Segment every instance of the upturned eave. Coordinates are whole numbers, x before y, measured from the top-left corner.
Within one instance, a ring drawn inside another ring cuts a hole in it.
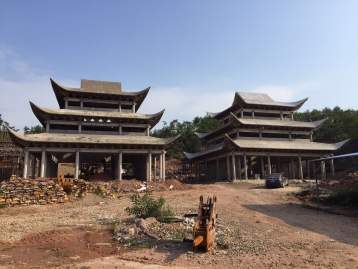
[[[76,97],[103,100],[109,99],[121,101],[122,100],[128,101],[132,101],[136,103],[135,110],[137,112],[146,97],[150,89],[150,87],[138,92],[125,92],[121,91],[115,92],[109,92],[109,93],[102,91],[87,90],[83,88],[75,88],[64,86],[56,82],[51,78],[50,79],[52,87],[57,99],[60,109],[65,108],[65,104],[64,97]]]

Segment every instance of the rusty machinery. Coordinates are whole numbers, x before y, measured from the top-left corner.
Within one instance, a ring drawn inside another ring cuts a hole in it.
[[[208,197],[205,204],[204,201],[203,195],[201,195],[200,200],[197,217],[197,220],[194,225],[193,230],[193,247],[195,250],[199,247],[205,247],[206,251],[210,251],[214,245],[215,241],[215,236],[217,215],[216,204],[217,200],[216,196]]]

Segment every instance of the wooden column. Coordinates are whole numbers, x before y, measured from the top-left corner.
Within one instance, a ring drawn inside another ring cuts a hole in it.
[[[321,179],[322,181],[326,180],[326,174],[325,161],[321,161]]]
[[[248,173],[248,177],[249,179],[251,175],[252,177],[253,172],[252,171],[252,157],[250,156],[248,156],[248,168],[249,166]]]
[[[230,164],[229,155],[228,153],[226,157],[227,161],[227,180],[229,181],[231,177],[230,172]]]
[[[302,181],[303,178],[303,176],[302,165],[301,156],[299,154],[298,159],[298,169],[299,177]]]
[[[165,181],[166,174],[165,169],[165,153],[166,153],[164,150],[162,156],[163,154],[163,181]]]
[[[261,170],[262,176],[261,174],[261,179],[264,179],[265,177],[264,161],[264,160],[263,156],[260,157],[261,166]]]
[[[335,175],[334,164],[334,160],[332,159],[330,159],[331,174],[331,178],[334,179],[335,179]]]
[[[44,178],[45,176],[45,167],[46,157],[46,153],[44,149],[42,150],[41,163],[41,168],[40,177]]]
[[[271,174],[272,173],[271,168],[271,164],[270,155],[267,155],[267,159],[268,169],[268,174]]]
[[[233,176],[233,180],[236,180],[236,172],[235,159],[235,155],[233,151],[232,154],[232,164]]]
[[[153,174],[154,178],[154,181],[156,181],[156,172],[157,168],[156,170],[157,157],[154,157],[154,170]]]
[[[247,166],[247,157],[245,153],[244,154],[244,158],[243,162],[245,163],[243,163],[244,169],[244,175],[245,179],[248,179]]]
[[[28,176],[27,175],[28,169],[29,157],[29,153],[28,149],[25,149],[24,151],[25,155],[24,153],[24,160],[23,173],[23,177],[25,180]]]
[[[147,182],[150,182],[151,181],[152,165],[151,166],[152,160],[152,156],[151,152],[149,152],[147,158],[147,167],[148,165],[147,174]]]
[[[162,173],[163,166],[163,156],[164,155],[160,154],[159,159],[159,167],[160,165],[159,170],[159,181],[163,181],[163,171]]]
[[[119,151],[118,156],[118,168],[119,172],[118,175],[118,180],[121,181],[122,179],[122,171],[123,173],[122,160],[123,156],[122,155],[122,151]]]
[[[75,162],[75,172],[74,179],[78,179],[79,165],[79,150],[76,151]]]
[[[41,168],[42,170],[41,165],[41,161],[39,158],[38,160],[37,175],[39,177],[41,177]]]

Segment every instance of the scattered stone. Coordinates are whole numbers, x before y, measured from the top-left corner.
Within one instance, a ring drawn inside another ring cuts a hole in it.
[[[112,244],[110,243],[96,243],[96,246],[107,246],[112,247]]]

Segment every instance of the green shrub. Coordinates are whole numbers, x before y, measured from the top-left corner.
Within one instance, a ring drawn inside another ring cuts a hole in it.
[[[356,186],[343,186],[336,189],[335,189],[330,197],[330,200],[337,204],[344,206],[352,206],[357,207],[358,205],[358,185],[354,185]]]
[[[140,196],[139,193],[136,193],[130,197],[133,205],[132,207],[128,207],[124,210],[129,214],[134,215],[139,218],[143,218],[154,217],[158,220],[162,222],[171,222],[174,216],[174,214],[168,205],[164,207],[165,199],[161,196],[157,201],[152,198],[152,191],[148,191],[142,196]]]

